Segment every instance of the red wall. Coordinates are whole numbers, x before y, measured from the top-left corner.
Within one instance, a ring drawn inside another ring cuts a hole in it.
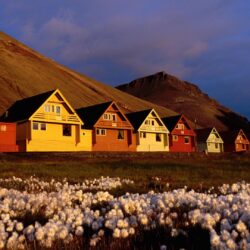
[[[18,151],[18,147],[16,144],[16,124],[12,123],[2,123],[1,121],[0,126],[0,152],[16,152]],[[6,127],[6,132],[5,130]]]
[[[196,151],[195,142],[195,138],[194,136],[190,136],[190,142],[189,144],[185,144],[184,140],[184,136],[178,135],[178,141],[173,141],[172,136],[171,134],[170,136],[170,152],[194,152]]]
[[[135,136],[132,132],[132,130],[124,130],[124,139],[117,139],[118,133],[118,129],[106,129],[106,135],[104,136],[95,134],[95,130],[93,130],[93,151],[136,151],[136,140]]]

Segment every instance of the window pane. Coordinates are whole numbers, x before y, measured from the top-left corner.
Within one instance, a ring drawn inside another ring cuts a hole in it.
[[[61,113],[61,107],[60,106],[56,106],[56,113],[59,114]]]
[[[63,136],[71,136],[71,125],[65,124],[63,126]]]
[[[118,130],[118,139],[124,139],[124,130]]]
[[[46,104],[44,107],[45,112],[50,112],[50,105]]]
[[[1,125],[0,127],[0,131],[4,132],[7,131],[7,126],[5,125]]]
[[[160,142],[161,140],[161,134],[156,134],[156,141]]]
[[[38,130],[38,123],[34,123],[33,121],[33,130]]]
[[[45,123],[41,123],[41,130],[46,130],[46,124]]]
[[[184,140],[185,144],[189,144],[189,137],[184,137]]]

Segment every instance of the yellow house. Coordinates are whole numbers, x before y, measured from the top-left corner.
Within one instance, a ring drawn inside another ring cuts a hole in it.
[[[134,128],[134,133],[136,133],[137,151],[169,151],[169,132],[163,122],[154,109],[146,110],[130,113],[126,115],[130,122]]]
[[[17,143],[19,146],[20,151],[91,151],[92,147],[92,137],[91,130],[82,129],[83,122],[59,90],[55,90],[44,93],[17,101],[5,112],[1,119],[5,121],[13,122],[17,122]]]
[[[216,129],[217,128],[206,128],[202,129],[199,129],[195,130],[195,131],[197,135],[197,147],[199,152],[217,153],[221,153],[224,152],[224,143],[220,135]]]

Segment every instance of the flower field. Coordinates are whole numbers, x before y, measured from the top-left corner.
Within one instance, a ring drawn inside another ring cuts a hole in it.
[[[49,182],[33,177],[26,179],[13,177],[8,179],[0,179],[0,249],[126,249],[250,249],[250,184],[243,182],[230,185],[224,184],[216,190],[212,188],[203,193],[190,190],[186,187],[179,189],[158,193],[151,191],[145,194],[127,193],[121,196],[111,195],[110,191],[124,185],[133,185],[133,181],[126,179],[103,177],[99,179],[87,180],[81,183],[70,183],[65,179],[60,182],[53,179]]]

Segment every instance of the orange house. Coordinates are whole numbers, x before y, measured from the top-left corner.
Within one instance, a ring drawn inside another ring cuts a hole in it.
[[[224,151],[227,152],[238,152],[249,151],[250,147],[249,146],[250,143],[246,135],[241,128],[240,130],[232,131],[225,131],[220,133],[221,136],[224,142]]]
[[[18,151],[18,147],[16,144],[16,124],[14,123],[10,123],[0,122],[0,152],[16,152]]]
[[[196,134],[192,128],[188,121],[184,115],[176,115],[178,116],[174,116],[162,118],[163,122],[170,132],[169,140],[170,152],[195,152],[196,150]]]
[[[108,102],[87,107],[78,109],[76,111],[78,115],[81,119],[85,121],[83,128],[88,129],[92,129],[92,151],[136,151],[136,139],[133,133],[133,127],[129,121],[120,109],[116,103],[111,101],[112,102]]]

